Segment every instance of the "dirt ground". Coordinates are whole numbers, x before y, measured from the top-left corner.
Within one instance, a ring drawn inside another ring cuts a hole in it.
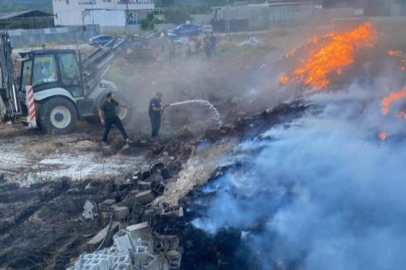
[[[178,182],[172,183],[167,197],[161,200],[174,204],[195,185],[206,181],[218,162],[238,141],[231,136],[209,146],[199,142],[207,130],[214,127],[213,114],[198,105],[168,107],[163,117],[161,147],[147,143],[142,143],[122,151],[123,142],[116,130],[110,135],[111,145],[107,150],[99,145],[103,127],[99,124],[81,122],[74,133],[66,136],[49,136],[35,130],[27,130],[16,124],[0,123],[0,269],[63,269],[85,249],[87,241],[103,227],[100,219],[85,222],[81,217],[84,202],[89,199],[99,203],[107,198],[115,198],[121,194],[114,189],[114,181],[143,168],[160,157],[161,150],[171,145],[170,155],[179,155],[184,165]],[[127,126],[130,135],[136,142],[142,142],[149,137],[150,127],[147,115],[148,102],[158,90],[164,93],[163,104],[192,99],[202,99],[210,101],[218,110],[225,125],[242,118],[250,116],[272,107],[292,97],[293,93],[278,91],[280,70],[273,64],[287,52],[305,42],[311,36],[309,31],[285,29],[256,36],[266,44],[262,47],[235,47],[250,36],[219,37],[218,57],[207,61],[202,52],[191,60],[180,56],[175,64],[163,63],[143,63],[123,58],[116,61],[106,79],[110,80],[128,95],[127,103],[135,108],[132,120]],[[175,135],[179,143],[170,145]],[[90,183],[91,188],[84,189]],[[192,146],[189,152],[188,143]]]

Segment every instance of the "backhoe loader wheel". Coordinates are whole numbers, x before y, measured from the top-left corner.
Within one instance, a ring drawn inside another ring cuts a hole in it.
[[[118,116],[123,123],[123,124],[127,124],[130,123],[131,120],[133,115],[133,109],[117,107],[116,112]],[[124,103],[129,106],[131,107],[134,105],[131,103],[131,99],[130,99],[121,92],[114,92],[115,98],[116,96],[116,101]]]
[[[72,132],[75,128],[77,124],[78,115],[75,106],[68,100],[64,98],[60,97],[55,97],[46,101],[41,107],[39,113],[39,119],[40,125],[44,132],[51,134],[59,135],[68,134]]]

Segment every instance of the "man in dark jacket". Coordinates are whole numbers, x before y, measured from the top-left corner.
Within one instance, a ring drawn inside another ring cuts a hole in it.
[[[161,92],[157,92],[155,97],[151,99],[151,100],[149,104],[149,115],[151,123],[152,132],[151,136],[154,140],[158,135],[160,129],[161,121],[161,116],[163,108],[162,105],[162,94]]]
[[[217,39],[214,35],[212,31],[210,35],[210,39],[211,55],[212,57],[216,56]]]
[[[99,115],[101,122],[105,127],[104,134],[103,133],[102,143],[107,144],[108,135],[110,131],[112,126],[115,125],[121,132],[124,139],[128,144],[130,141],[122,123],[116,112],[116,107],[128,108],[128,106],[122,103],[117,102],[115,99],[114,94],[110,92],[107,95],[107,99],[105,103],[100,107],[99,111]]]

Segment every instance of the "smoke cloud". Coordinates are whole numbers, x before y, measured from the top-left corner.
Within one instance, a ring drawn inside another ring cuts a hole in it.
[[[368,84],[356,81],[346,89],[332,93],[324,93],[311,96],[304,101],[316,105],[320,110],[309,111],[306,116],[288,125],[274,127],[254,140],[245,142],[235,149],[235,155],[226,160],[226,164],[238,164],[203,188],[203,192],[216,192],[205,214],[193,221],[193,225],[212,234],[223,228],[232,227],[244,231],[243,239],[261,259],[263,269],[332,270],[404,270],[406,263],[406,194],[406,141],[400,136],[406,129],[406,121],[394,113],[384,117],[381,112],[380,99],[388,93],[383,86],[391,79],[379,78]],[[383,129],[391,136],[385,141],[380,141],[377,134]],[[393,103],[393,112],[401,105],[401,101]]]

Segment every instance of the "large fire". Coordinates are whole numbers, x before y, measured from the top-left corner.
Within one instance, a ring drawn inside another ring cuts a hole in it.
[[[401,99],[406,97],[406,87],[405,87],[399,92],[390,92],[381,102],[381,108],[383,115],[384,115],[388,114],[390,106],[394,101]]]
[[[341,34],[331,32],[321,38],[313,37],[310,42],[324,45],[320,48],[312,51],[302,67],[297,68],[290,77],[307,86],[312,86],[319,90],[329,85],[328,74],[334,71],[341,75],[343,68],[353,63],[354,61],[354,53],[357,48],[362,48],[374,45],[376,33],[371,23],[368,22],[363,24],[354,30],[352,31]],[[286,79],[281,79],[281,81],[286,81]]]

